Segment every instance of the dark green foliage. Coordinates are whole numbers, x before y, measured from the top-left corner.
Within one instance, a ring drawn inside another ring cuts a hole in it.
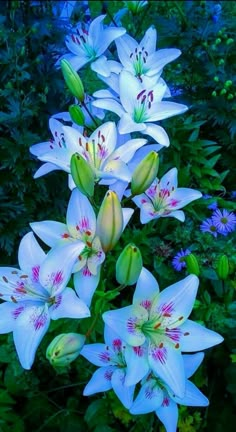
[[[92,325],[89,343],[103,342],[103,322],[101,316],[103,311],[130,304],[134,289],[133,285],[119,292],[115,276],[116,261],[123,248],[131,241],[140,248],[144,264],[156,277],[162,289],[187,275],[187,270],[176,273],[171,264],[174,255],[182,248],[189,248],[198,259],[200,270],[200,288],[192,316],[196,320],[223,335],[225,342],[207,353],[203,364],[193,379],[211,401],[208,409],[180,408],[179,432],[185,432],[234,430],[236,419],[236,352],[235,348],[236,308],[236,277],[235,234],[215,238],[199,231],[200,222],[211,215],[208,205],[216,200],[219,208],[234,210],[236,206],[230,195],[235,188],[235,147],[234,143],[236,127],[235,110],[235,51],[234,47],[235,3],[227,1],[221,2],[222,11],[216,22],[214,17],[216,1],[149,1],[148,7],[135,17],[129,12],[123,18],[122,23],[130,34],[140,40],[147,28],[153,24],[158,30],[158,48],[173,47],[181,49],[183,56],[165,68],[164,78],[176,93],[175,101],[187,104],[191,108],[186,114],[163,122],[171,141],[170,147],[160,152],[160,177],[174,165],[179,171],[179,186],[199,189],[205,194],[212,194],[212,198],[198,200],[185,208],[186,220],[184,224],[171,218],[140,226],[139,209],[135,211],[132,221],[114,250],[108,254],[102,270],[102,277],[92,302],[91,317],[80,321],[72,320],[55,320],[41,343],[32,371],[23,371],[18,362],[11,335],[0,336],[0,432],[72,432],[76,431],[109,432],[124,430],[131,432],[164,432],[155,415],[131,416],[111,391],[91,397],[82,397],[83,390],[95,368],[80,356],[68,369],[54,370],[46,360],[45,353],[48,345],[57,334],[73,331],[85,334]],[[65,219],[67,205],[70,194],[67,185],[67,174],[58,171],[34,181],[33,175],[39,165],[29,153],[29,146],[49,139],[48,119],[52,115],[66,110],[73,101],[67,91],[60,71],[55,69],[55,61],[65,51],[64,38],[67,31],[52,14],[53,1],[39,1],[38,5],[30,6],[30,1],[1,1],[0,30],[1,39],[0,140],[1,157],[0,178],[0,237],[1,265],[17,265],[17,252],[20,239],[29,229],[29,222],[50,219],[61,221]],[[121,2],[89,1],[92,17],[105,12],[107,24],[121,6]],[[91,94],[98,88],[104,87],[91,70],[81,71],[85,91]],[[218,259],[223,253],[229,258],[229,278],[224,281],[218,279],[216,271]],[[72,23],[84,18],[79,6],[72,17]],[[103,189],[95,198],[98,205],[102,201]]]

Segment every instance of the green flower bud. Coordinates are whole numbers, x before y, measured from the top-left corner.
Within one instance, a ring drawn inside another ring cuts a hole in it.
[[[220,44],[222,40],[220,39],[222,38],[218,38],[215,40],[215,44],[218,45]]]
[[[67,366],[78,357],[83,346],[85,341],[85,336],[80,334],[74,333],[69,333],[65,334],[57,335],[49,345],[46,351],[46,357],[53,366],[59,367],[63,367]]]
[[[124,249],[120,255],[116,264],[116,278],[118,283],[126,285],[132,285],[136,283],[141,272],[143,264],[140,250],[133,244],[129,243]]]
[[[232,86],[233,82],[230,80],[228,80],[224,83],[224,87],[228,88]]]
[[[112,250],[115,245],[119,239],[122,233],[123,229],[123,215],[121,205],[117,195],[114,191],[109,190],[106,194],[101,205],[98,215],[97,220],[97,234],[101,242],[102,247],[105,252]]]
[[[233,38],[229,38],[228,40],[227,38],[226,45],[229,45],[233,43],[234,41],[234,39]]]
[[[219,82],[219,78],[220,77],[216,76],[213,78],[215,82]]]
[[[220,95],[225,95],[227,92],[228,91],[224,88],[220,91]]]
[[[195,255],[191,253],[192,254],[187,255],[185,259],[187,267],[188,272],[191,274],[196,274],[194,275],[199,276],[200,272],[200,271],[197,259]]]
[[[78,74],[67,60],[63,59],[62,61],[61,59],[61,67],[64,78],[67,85],[67,86],[72,94],[74,96],[81,102],[85,101],[84,100],[84,90],[82,82]]]
[[[69,111],[72,121],[78,125],[83,126],[84,126],[85,121],[85,117],[81,108],[77,105],[70,105],[69,107]]]
[[[228,259],[226,255],[223,255],[219,258],[216,270],[218,277],[223,280],[227,279],[229,272],[229,263]]]
[[[225,62],[224,59],[220,59],[218,63],[220,65],[218,66],[223,65],[224,65]]]
[[[215,91],[213,91],[212,94],[213,97],[216,97],[217,96],[217,92]]]
[[[94,173],[91,167],[79,153],[76,153],[72,155],[70,165],[71,173],[73,180],[80,191],[85,195],[91,197],[94,195],[94,190],[95,178]]]
[[[138,195],[142,193],[150,186],[157,175],[159,166],[159,158],[158,154],[154,151],[152,151],[139,163],[134,172],[132,177],[131,184],[131,191],[133,196]]]
[[[216,45],[214,44],[213,43],[211,47],[213,51],[216,51]]]
[[[232,100],[234,97],[234,96],[231,92],[227,97],[228,100]]]

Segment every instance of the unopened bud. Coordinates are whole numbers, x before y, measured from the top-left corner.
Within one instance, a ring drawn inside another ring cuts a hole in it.
[[[234,41],[234,39],[232,38],[228,38],[226,42],[226,45],[229,45],[233,43]]]
[[[219,258],[216,270],[217,274],[219,278],[220,279],[225,280],[223,279],[227,279],[229,272],[229,263],[228,259],[226,255],[223,255]]]
[[[77,105],[70,105],[69,107],[69,111],[71,118],[73,122],[80,126],[84,126],[85,122],[85,117],[81,108]]]
[[[217,76],[215,76],[214,79],[215,82],[219,82],[219,77]]]
[[[233,83],[232,80],[228,80],[224,83],[224,87],[228,88],[232,86]]]
[[[213,97],[216,97],[217,96],[217,92],[215,91],[213,91],[212,94]]]
[[[188,272],[197,276],[199,276],[200,272],[198,263],[197,259],[195,255],[191,253],[192,254],[187,255],[185,259]]]
[[[72,94],[74,96],[81,102],[85,101],[84,100],[84,90],[82,82],[78,74],[73,68],[69,62],[65,59],[64,59],[62,60],[61,61],[61,67],[64,78],[67,85],[67,86]]]
[[[133,196],[138,195],[144,192],[152,183],[156,177],[158,172],[159,164],[159,158],[158,154],[154,151],[152,151],[139,163],[134,172],[132,177],[131,186],[131,192]]]
[[[74,333],[68,333],[66,334],[62,334],[55,337],[48,347],[46,351],[46,357],[53,366],[63,367],[67,366],[78,357],[83,346],[85,341],[85,336],[80,334]]]
[[[74,182],[80,191],[85,195],[91,197],[94,195],[94,190],[95,178],[94,173],[91,167],[86,161],[79,153],[76,153],[72,155],[70,164],[71,174]]]
[[[116,278],[118,283],[126,285],[132,285],[136,283],[141,272],[143,264],[140,250],[133,244],[128,244],[124,249],[120,255],[116,264]]]
[[[234,97],[234,96],[231,92],[227,97],[228,100],[232,100]]]
[[[227,92],[228,91],[224,88],[220,91],[220,95],[225,95]]]
[[[221,43],[221,38],[217,38],[215,41],[215,44],[218,45]]]
[[[123,215],[121,205],[117,195],[114,191],[109,190],[106,194],[101,205],[98,215],[97,220],[97,234],[100,239],[103,250],[106,252],[112,249],[115,245],[119,239],[122,233],[123,229]]]
[[[220,59],[218,63],[220,65],[224,65],[225,62],[224,59]]]

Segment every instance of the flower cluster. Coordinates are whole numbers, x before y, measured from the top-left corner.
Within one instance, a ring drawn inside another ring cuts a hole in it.
[[[148,28],[140,43],[128,35],[123,27],[105,26],[103,14],[89,23],[79,23],[66,39],[66,45],[69,51],[60,61],[67,86],[76,98],[76,104],[69,107],[69,112],[56,114],[48,120],[53,138],[46,142],[34,144],[29,151],[44,163],[35,173],[35,179],[55,170],[67,172],[71,192],[66,215],[62,215],[63,222],[52,220],[30,222],[31,231],[22,238],[19,248],[19,268],[6,267],[0,268],[0,308],[1,312],[0,333],[12,333],[19,360],[23,368],[30,370],[38,347],[49,327],[51,319],[68,318],[82,319],[92,315],[92,299],[101,279],[102,269],[108,253],[113,250],[134,213],[134,207],[124,207],[125,202],[130,201],[130,205],[140,208],[140,224],[156,223],[158,219],[172,217],[184,223],[185,217],[182,208],[203,195],[199,191],[185,187],[178,187],[178,172],[174,166],[161,179],[157,178],[159,159],[157,151],[170,145],[168,133],[156,122],[186,112],[187,106],[167,100],[172,95],[161,75],[164,67],[180,55],[180,50],[173,48],[156,50],[157,33],[154,27]],[[141,253],[134,243],[124,248],[116,262],[116,278],[120,285],[117,291],[137,282],[132,304],[116,310],[107,310],[103,315],[105,326],[105,343],[83,344],[88,335],[61,334],[48,346],[47,357],[53,365],[67,365],[80,354],[99,368],[93,375],[83,391],[86,396],[112,388],[125,407],[134,415],[155,411],[169,432],[176,429],[178,415],[177,404],[206,406],[209,400],[188,380],[204,358],[202,353],[190,355],[185,353],[197,352],[220,343],[223,339],[220,335],[188,319],[194,304],[199,282],[197,276],[191,275],[161,291],[152,273],[143,266]],[[96,76],[109,87],[86,96],[77,71],[89,63]],[[233,230],[236,220],[232,213],[216,210],[212,217],[212,223],[218,232],[225,234]],[[185,265],[181,258],[189,254],[188,250],[175,256],[173,264],[178,271]],[[104,54],[114,40],[116,44],[118,58],[107,58]],[[131,13],[137,13],[148,2],[127,2]],[[113,121],[104,121],[104,109],[119,116],[118,125]],[[34,234],[46,245],[47,253],[39,245]],[[97,203],[105,187],[109,187],[102,202]],[[136,384],[138,392],[134,401]]]
[[[215,237],[219,234],[226,236],[235,230],[236,221],[236,217],[234,213],[229,211],[225,209],[221,210],[220,209],[216,209],[212,214],[211,218],[208,218],[201,224],[200,229],[203,232],[207,232],[211,234]]]

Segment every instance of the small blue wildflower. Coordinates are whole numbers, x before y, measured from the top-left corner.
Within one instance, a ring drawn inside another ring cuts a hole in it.
[[[181,249],[175,256],[172,261],[172,265],[173,267],[176,271],[180,271],[184,268],[186,267],[185,257],[191,253],[188,249],[185,250]]]
[[[236,199],[236,191],[232,191],[230,195],[232,199]]]
[[[218,205],[216,201],[213,202],[206,207],[210,210],[216,210],[218,207]]]
[[[203,222],[200,226],[200,230],[203,232],[209,232],[211,234],[215,237],[217,237],[217,230],[216,226],[213,221],[212,218],[209,218],[204,221]]]
[[[226,235],[231,232],[234,231],[236,222],[236,217],[234,213],[229,211],[225,209],[222,210],[216,209],[212,216],[212,220],[217,230],[220,234]]]
[[[212,195],[207,194],[203,194],[202,197],[204,199],[208,199],[212,198]]]

